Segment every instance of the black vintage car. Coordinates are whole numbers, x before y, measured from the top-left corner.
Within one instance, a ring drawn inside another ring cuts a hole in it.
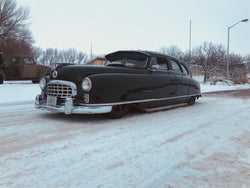
[[[37,95],[35,104],[36,108],[68,114],[93,114],[108,113],[113,117],[121,117],[125,115],[131,107],[139,109],[152,108],[181,103],[187,103],[191,105],[201,96],[200,86],[198,82],[192,78],[191,74],[185,64],[174,58],[157,52],[141,51],[117,51],[106,55],[107,63],[103,66],[79,65],[70,65],[64,64],[59,66],[51,72],[50,76],[45,77],[40,80],[40,86],[42,90],[41,94]]]

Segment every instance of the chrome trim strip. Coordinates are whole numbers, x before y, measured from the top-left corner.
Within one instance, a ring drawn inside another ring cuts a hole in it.
[[[112,111],[112,106],[105,106],[93,107],[81,106],[75,107],[71,110],[73,111],[66,111],[64,106],[56,107],[51,106],[44,104],[37,104],[34,106],[38,109],[47,110],[53,112],[59,112],[67,114],[99,114],[108,113]]]
[[[182,98],[186,97],[199,96],[200,98],[201,94],[200,92],[200,94],[196,94],[181,96],[173,97],[169,97],[157,99],[153,98],[155,99],[149,99],[139,100],[131,101],[121,102],[109,103],[93,104],[87,104],[81,103],[78,105],[85,106],[93,107],[96,106],[107,106],[122,105],[126,104],[139,103],[150,102],[159,101],[168,100]]]

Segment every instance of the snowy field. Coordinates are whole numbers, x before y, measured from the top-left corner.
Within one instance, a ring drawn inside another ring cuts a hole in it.
[[[203,93],[221,90],[236,90],[230,93],[206,94],[192,106],[184,105],[180,107],[151,113],[132,113],[119,120],[112,120],[104,116],[65,115],[34,109],[34,97],[40,92],[39,85],[28,82],[6,82],[0,86],[0,187],[90,187],[144,187],[148,188],[157,187],[171,188],[180,187],[250,187],[250,94],[249,85],[227,86],[220,84],[215,86],[209,85],[201,85]],[[237,89],[247,89],[242,91]]]

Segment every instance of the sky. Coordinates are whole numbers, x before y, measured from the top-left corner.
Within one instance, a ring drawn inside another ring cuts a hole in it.
[[[178,46],[181,50],[185,51],[189,50],[190,19],[191,21],[191,47],[194,48],[206,42],[211,42],[215,44],[222,44],[226,50],[227,45],[228,31],[228,27],[243,19],[250,19],[250,0],[149,0],[51,0],[17,0],[19,5],[29,7],[30,11],[30,25],[35,41],[35,45],[44,49],[49,48],[67,49],[72,48],[91,54],[91,45],[93,54],[104,54],[119,50],[144,50],[159,51],[160,47]],[[250,21],[248,22],[242,22],[230,29],[230,52],[244,55],[250,53]]]

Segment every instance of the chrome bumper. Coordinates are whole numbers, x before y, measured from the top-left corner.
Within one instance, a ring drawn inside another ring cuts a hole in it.
[[[36,97],[35,104],[35,108],[40,109],[46,110],[54,112],[59,112],[67,114],[97,114],[108,113],[112,111],[112,106],[97,106],[93,107],[85,106],[75,106],[73,105],[73,101],[71,98],[67,98],[64,106],[51,106],[46,103],[41,99],[41,95],[37,95]]]

